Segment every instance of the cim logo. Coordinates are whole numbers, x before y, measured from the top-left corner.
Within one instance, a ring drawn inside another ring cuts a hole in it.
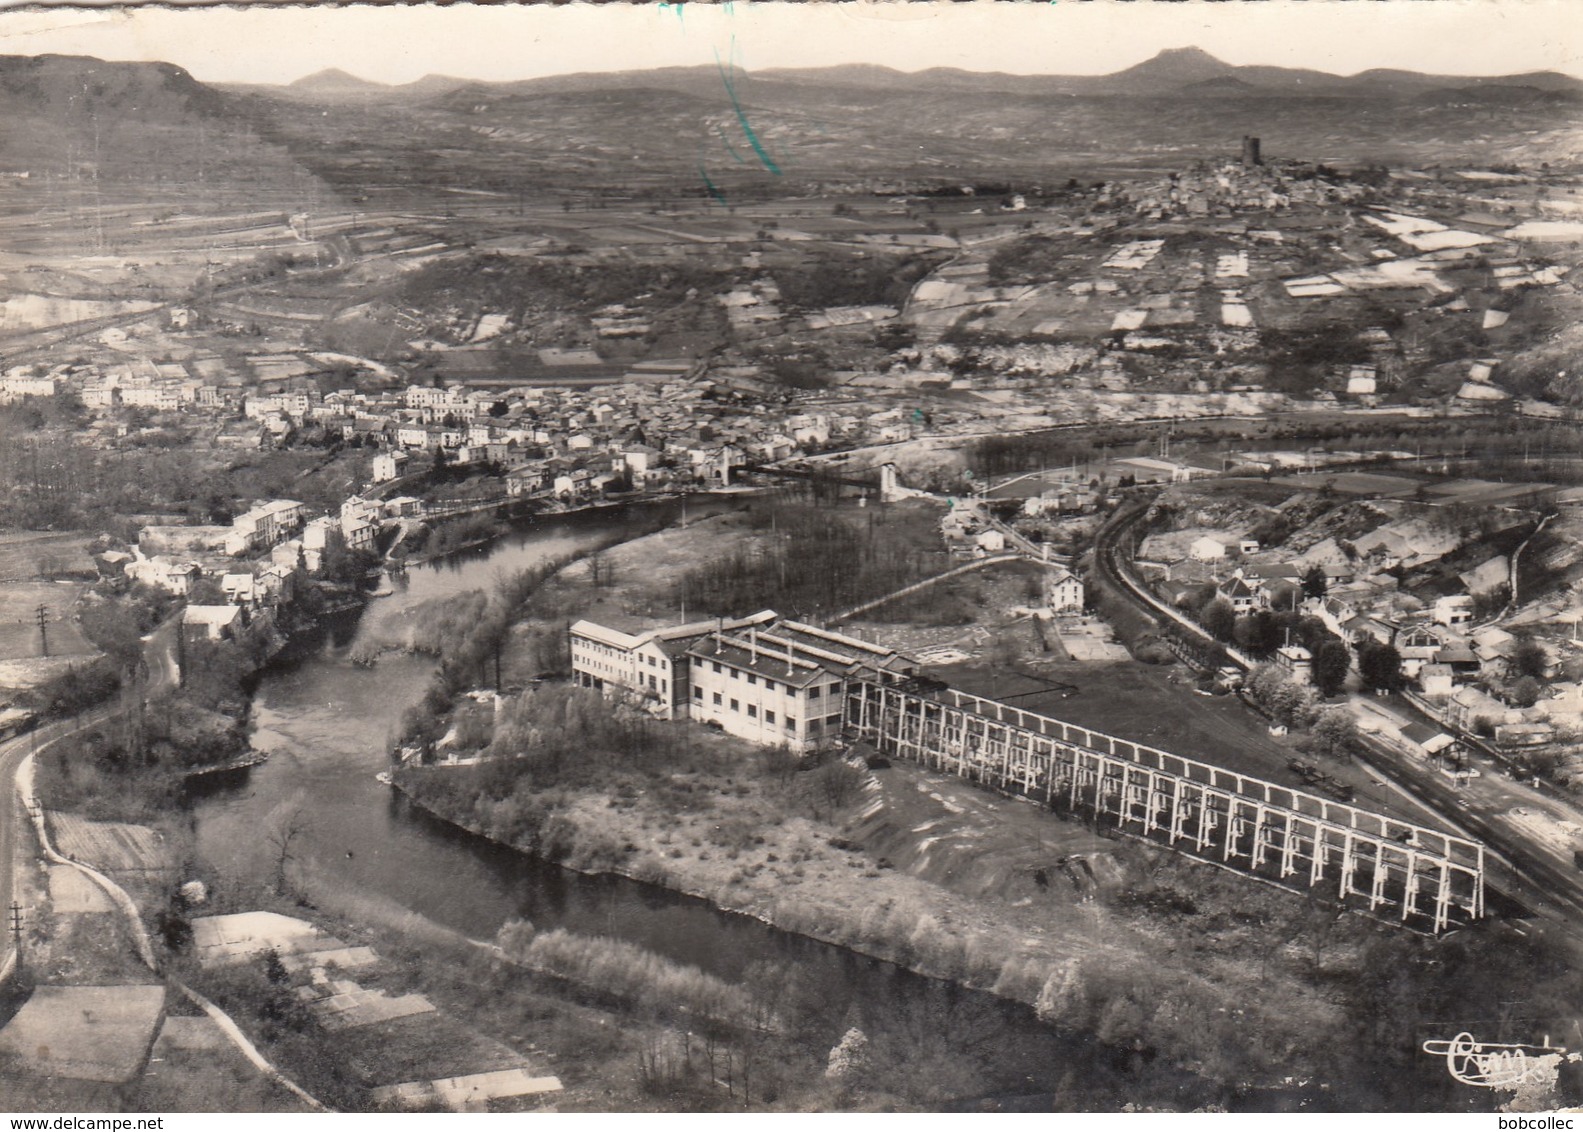
[[[1576,1059],[1577,1055],[1568,1055],[1564,1047],[1551,1047],[1547,1035],[1543,1044],[1511,1044],[1478,1042],[1466,1031],[1447,1041],[1439,1039],[1425,1041],[1422,1046],[1424,1052],[1445,1058],[1449,1073],[1455,1080],[1474,1087],[1511,1089],[1554,1066],[1561,1058]]]

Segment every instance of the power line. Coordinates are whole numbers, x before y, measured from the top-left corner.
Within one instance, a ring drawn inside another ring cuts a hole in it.
[[[47,626],[49,622],[49,607],[43,603],[36,608],[35,615],[39,630],[41,642],[41,655],[47,658],[49,654],[48,647]]]

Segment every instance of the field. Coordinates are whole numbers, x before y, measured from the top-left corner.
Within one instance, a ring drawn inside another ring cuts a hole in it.
[[[1403,477],[1359,472],[1324,474],[1281,477],[1276,482],[1309,490],[1319,490],[1325,487],[1344,493],[1361,496],[1384,498],[1401,497],[1413,494],[1421,485],[1421,481]]]
[[[0,587],[0,660],[17,660],[41,656],[40,635],[35,616],[40,604],[48,607],[48,643],[50,656],[95,655],[99,651],[85,639],[71,616],[71,611],[86,586],[70,583],[12,582]]]
[[[94,577],[97,571],[87,552],[88,537],[78,533],[59,534],[30,532],[0,535],[0,581],[8,582],[33,578],[52,578],[64,575]]]

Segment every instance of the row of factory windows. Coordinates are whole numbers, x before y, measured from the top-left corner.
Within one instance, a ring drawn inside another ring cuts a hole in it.
[[[714,673],[720,673],[724,670],[732,679],[745,679],[749,685],[757,686],[761,678],[750,672],[744,673],[732,666],[724,666],[718,661],[705,661],[700,658],[695,658],[694,663],[701,672],[706,663],[711,666]],[[807,690],[808,699],[816,699],[826,694],[826,687],[816,685]],[[778,682],[764,676],[762,682],[765,689],[773,693],[779,688]],[[796,689],[788,684],[785,689],[788,694],[796,695]],[[836,686],[830,685],[827,692],[831,695],[837,694]]]
[[[771,727],[777,723],[777,715],[775,711],[767,709],[761,710],[757,705],[747,704],[744,712],[748,718],[757,720],[762,716],[762,721]],[[810,730],[818,731],[822,728],[839,728],[842,719],[841,712],[822,718],[809,720]],[[714,707],[727,707],[727,701],[721,692],[713,692],[711,701]],[[737,698],[729,698],[728,705],[730,711],[742,713],[744,709]],[[785,719],[785,727],[788,732],[796,732],[797,721],[795,717],[788,715]],[[704,698],[703,689],[695,686],[693,690],[693,699],[701,704]]]

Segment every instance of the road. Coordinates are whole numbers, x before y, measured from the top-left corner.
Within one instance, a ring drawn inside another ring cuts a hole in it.
[[[114,714],[114,709],[99,708],[80,716],[44,725],[32,731],[0,744],[0,824],[0,908],[9,920],[8,908],[17,897],[14,883],[17,849],[21,839],[23,825],[27,820],[16,792],[16,779],[18,768],[27,755],[48,742],[82,729],[102,723]],[[8,931],[3,951],[8,957],[11,947],[11,938]]]

